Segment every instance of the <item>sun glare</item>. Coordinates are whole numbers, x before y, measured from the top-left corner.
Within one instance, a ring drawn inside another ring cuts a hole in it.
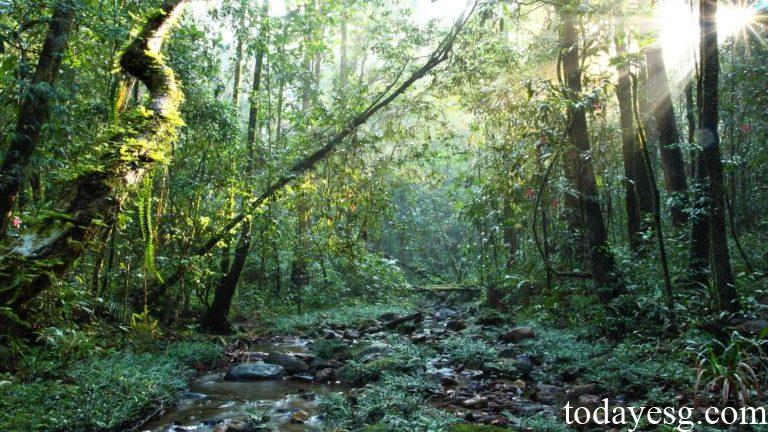
[[[664,55],[668,68],[678,72],[682,76],[687,75],[693,68],[699,41],[699,33],[697,8],[692,8],[685,0],[665,0],[659,4],[655,18],[659,40],[664,51]],[[757,8],[754,3],[738,3],[724,2],[719,5],[717,17],[718,38],[721,43],[736,35],[750,30],[757,17]]]

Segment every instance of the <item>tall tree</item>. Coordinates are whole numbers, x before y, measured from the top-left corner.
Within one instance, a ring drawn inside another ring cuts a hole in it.
[[[735,312],[741,309],[735,288],[728,247],[726,224],[726,211],[724,175],[720,147],[720,139],[718,130],[719,116],[718,86],[720,69],[717,27],[717,0],[701,0],[699,8],[701,84],[701,114],[699,123],[700,135],[700,146],[709,181],[709,235],[711,248],[710,252],[711,260],[710,264],[714,284],[717,290],[720,308],[725,311]]]
[[[8,223],[22,186],[26,169],[38,143],[43,129],[49,118],[50,112],[50,100],[75,18],[75,8],[72,0],[61,0],[56,3],[49,23],[47,32],[33,77],[21,100],[16,127],[0,171],[0,237],[6,232]]]
[[[159,53],[162,43],[186,2],[182,0],[166,0],[160,9],[149,16],[143,28],[132,40],[122,55],[120,62],[123,71],[141,81],[150,90],[147,105],[122,113],[118,127],[109,131],[104,143],[107,149],[100,159],[101,164],[87,169],[69,184],[62,195],[67,198],[60,206],[64,215],[52,216],[42,224],[38,230],[24,237],[22,243],[0,257],[0,302],[17,310],[25,303],[52,285],[56,277],[66,274],[88,248],[88,242],[96,238],[104,226],[110,226],[116,219],[122,205],[132,187],[141,182],[147,172],[165,158],[171,144],[177,137],[180,124],[179,109],[183,96],[177,85],[174,72],[167,66]]]
[[[218,333],[231,333],[232,327],[228,320],[228,315],[234,295],[251,248],[252,239],[251,220],[247,218],[243,221],[232,261],[229,267],[220,277],[217,283],[213,301],[202,320],[203,327]],[[261,24],[255,58],[246,140],[247,148],[246,165],[245,170],[246,184],[252,184],[255,172],[256,144],[259,132],[259,117],[260,95],[264,57],[267,48],[268,32],[268,2],[264,0],[260,16]]]
[[[665,181],[666,189],[672,198],[672,202],[670,207],[673,225],[681,229],[688,223],[688,211],[689,201],[684,159],[682,153],[680,135],[675,114],[661,45],[656,41],[646,50],[646,59],[648,80],[647,85],[655,126],[659,136],[659,148]]]
[[[617,67],[618,78],[616,87],[616,91],[619,109],[619,118],[621,130],[623,164],[624,170],[625,208],[626,206],[628,238],[630,247],[635,252],[640,250],[643,229],[637,191],[636,187],[643,186],[651,182],[645,182],[641,185],[638,181],[638,147],[632,109],[632,89],[629,72],[629,65],[627,57],[627,43],[623,20],[620,20],[617,25],[615,40],[616,50],[619,57]]]
[[[581,61],[579,47],[579,40],[575,22],[575,14],[571,6],[561,6],[558,11],[561,19],[560,40],[563,72],[566,80],[566,94],[568,101],[568,138],[575,151],[568,152],[574,160],[575,168],[575,177],[573,181],[579,194],[580,205],[582,209],[588,252],[591,264],[593,277],[598,297],[608,307],[611,302],[626,290],[618,271],[608,239],[607,231],[599,201],[599,195],[592,162],[588,156],[591,150],[584,104],[578,102],[582,89]]]

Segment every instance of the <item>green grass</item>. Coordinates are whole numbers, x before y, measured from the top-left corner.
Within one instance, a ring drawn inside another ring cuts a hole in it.
[[[9,432],[24,431],[106,431],[123,429],[144,418],[160,407],[173,404],[179,392],[185,389],[194,371],[191,367],[213,361],[222,354],[220,348],[208,343],[179,342],[170,345],[162,352],[137,354],[129,351],[118,352],[98,357],[90,357],[60,372],[58,379],[52,379],[29,382],[13,382],[0,387],[0,430]]]

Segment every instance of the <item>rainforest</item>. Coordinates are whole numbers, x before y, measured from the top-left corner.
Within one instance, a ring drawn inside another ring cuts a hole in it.
[[[768,152],[768,1],[757,0],[0,0],[0,431],[294,432],[298,431],[365,432],[768,431]]]

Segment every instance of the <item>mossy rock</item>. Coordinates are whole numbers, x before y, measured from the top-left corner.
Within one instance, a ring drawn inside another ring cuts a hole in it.
[[[365,361],[380,355],[386,355],[391,353],[391,347],[386,343],[378,341],[363,341],[352,346],[349,350],[349,357],[358,361]]]
[[[458,424],[453,426],[449,430],[449,432],[494,432],[507,431],[508,429],[495,426],[487,425],[461,424]]]

